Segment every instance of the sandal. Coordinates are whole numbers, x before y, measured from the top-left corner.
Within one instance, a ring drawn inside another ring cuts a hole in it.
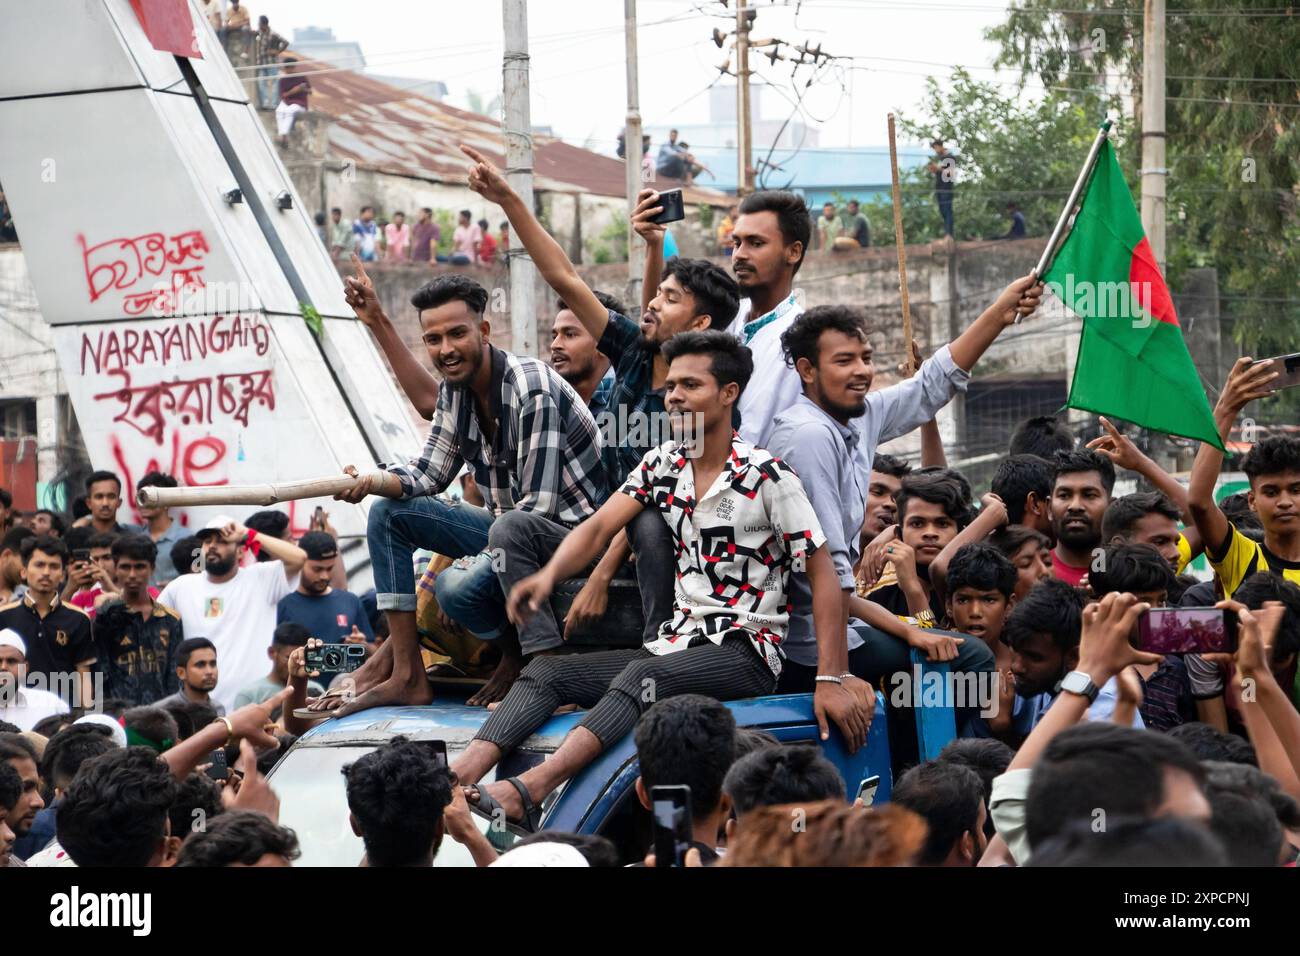
[[[477,801],[467,804],[472,813],[493,822],[504,820],[506,827],[512,831],[531,836],[539,831],[542,809],[534,803],[525,786],[516,776],[504,779],[515,788],[520,795],[524,808],[524,820],[513,820],[506,816],[503,806],[484,789],[477,784],[473,785],[478,797]]]

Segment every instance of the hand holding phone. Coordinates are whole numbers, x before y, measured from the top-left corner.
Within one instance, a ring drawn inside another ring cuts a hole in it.
[[[861,800],[864,807],[871,807],[880,783],[880,775],[873,775],[863,779],[859,786],[855,801]]]
[[[1236,653],[1238,616],[1232,610],[1215,607],[1180,607],[1176,608],[1151,608],[1142,614],[1138,622],[1139,649],[1149,652],[1168,655],[1219,653]]]
[[[691,788],[685,785],[653,786],[650,793],[653,822],[655,863],[656,867],[685,867],[685,854],[691,847],[694,833],[690,802]]]
[[[682,191],[679,187],[678,189],[666,190],[659,193],[656,204],[662,207],[662,211],[647,220],[660,225],[685,219],[684,202]]]

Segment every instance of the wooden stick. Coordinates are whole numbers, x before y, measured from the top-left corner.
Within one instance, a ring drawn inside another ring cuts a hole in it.
[[[184,487],[170,488],[151,486],[139,489],[136,496],[139,504],[148,507],[219,506],[224,505],[258,505],[265,506],[293,500],[332,496],[351,489],[361,479],[343,475],[297,481],[255,485],[233,486]]]
[[[893,211],[903,323],[905,365],[907,377],[913,376],[915,370],[912,346],[913,336],[906,265],[906,255],[902,223],[901,195],[896,144],[895,116],[892,112],[888,114],[888,128],[892,186]]]

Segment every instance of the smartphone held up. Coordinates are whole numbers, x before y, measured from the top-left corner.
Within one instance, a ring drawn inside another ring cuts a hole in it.
[[[1237,648],[1237,615],[1230,610],[1214,607],[1179,607],[1175,608],[1152,608],[1142,613],[1138,623],[1139,650],[1165,655],[1217,653],[1234,653]]]

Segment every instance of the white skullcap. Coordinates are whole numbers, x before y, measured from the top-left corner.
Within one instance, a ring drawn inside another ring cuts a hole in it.
[[[25,658],[27,653],[25,641],[18,632],[10,628],[6,628],[0,631],[0,646],[10,646],[18,649]]]
[[[574,847],[568,844],[555,842],[543,842],[523,846],[509,851],[490,864],[491,867],[585,867],[589,865],[585,857]]]
[[[125,729],[117,720],[106,714],[100,713],[90,713],[73,722],[75,724],[96,724],[110,728],[115,743],[122,748],[128,745]]]

